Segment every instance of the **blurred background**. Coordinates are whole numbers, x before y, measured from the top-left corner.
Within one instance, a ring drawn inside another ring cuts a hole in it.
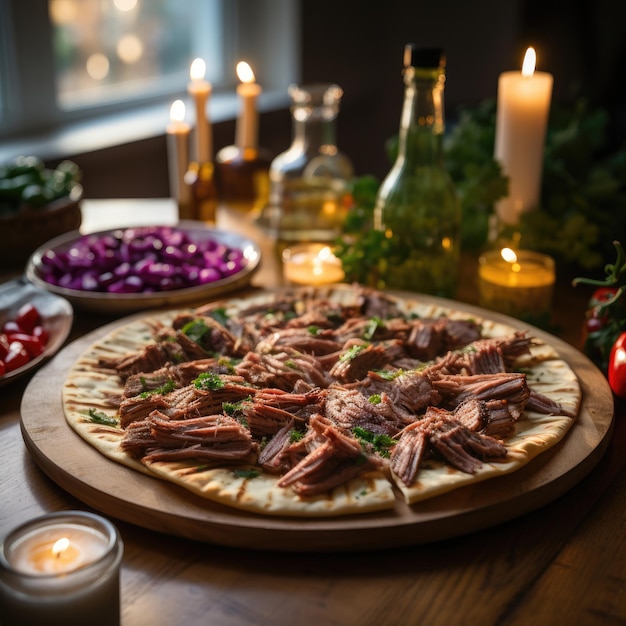
[[[165,132],[171,100],[185,96],[191,60],[204,57],[213,90],[208,110],[213,124],[214,150],[233,143],[237,110],[235,65],[238,60],[249,61],[261,86],[259,143],[274,155],[288,148],[292,135],[287,93],[289,83],[334,82],[343,88],[344,96],[337,126],[339,148],[352,159],[356,173],[383,177],[390,165],[384,143],[398,131],[403,90],[401,63],[405,43],[444,47],[447,54],[446,113],[449,127],[453,125],[460,109],[496,97],[498,75],[503,71],[520,69],[525,49],[531,45],[537,49],[537,68],[554,74],[553,104],[573,102],[582,96],[608,110],[613,141],[622,142],[625,134],[626,4],[621,0],[577,0],[566,3],[555,0],[439,0],[435,2],[391,0],[376,4],[355,0],[0,0],[0,163],[21,154],[36,154],[53,166],[65,158],[73,159],[82,169],[86,197],[164,197],[169,196]]]

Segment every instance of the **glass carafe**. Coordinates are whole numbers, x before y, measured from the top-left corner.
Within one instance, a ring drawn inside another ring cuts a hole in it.
[[[289,149],[274,158],[270,167],[270,197],[264,216],[271,226],[278,240],[284,243],[311,241],[318,242],[332,241],[339,235],[348,206],[348,184],[353,175],[353,167],[350,159],[338,150],[335,138],[335,126],[343,93],[339,86],[332,84],[318,84],[307,86],[292,85],[289,89],[293,129],[292,143]]]

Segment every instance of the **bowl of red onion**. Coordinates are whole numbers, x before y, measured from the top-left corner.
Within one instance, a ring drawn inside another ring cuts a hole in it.
[[[114,313],[141,310],[163,306],[196,304],[245,286],[260,265],[260,248],[252,241],[238,234],[183,221],[176,226],[150,226],[128,227],[86,234],[76,231],[54,238],[34,251],[27,263],[26,276],[31,283],[64,297],[78,307],[105,313]]]

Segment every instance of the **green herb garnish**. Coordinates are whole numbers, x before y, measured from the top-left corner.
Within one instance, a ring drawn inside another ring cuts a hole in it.
[[[375,370],[375,374],[384,379],[389,381],[393,380],[405,372],[401,369],[393,370],[383,369],[385,370]]]
[[[302,432],[295,429],[292,429],[289,434],[289,439],[291,443],[296,443],[300,441],[303,437],[304,435]]]
[[[205,334],[210,330],[204,321],[200,319],[196,319],[189,322],[183,326],[182,331],[184,334],[197,344],[202,345],[202,339]]]
[[[339,357],[340,362],[345,362],[349,361],[353,359],[362,351],[367,347],[364,345],[354,345]]]
[[[214,310],[210,312],[209,316],[223,326],[226,326],[230,318],[225,308],[221,307]]]
[[[390,449],[398,443],[392,438],[386,435],[377,434],[360,427],[355,427],[351,430],[356,438],[371,445],[378,454],[383,457],[388,457],[390,453]]]
[[[384,328],[384,324],[383,320],[378,317],[372,317],[368,322],[364,331],[363,335],[363,339],[368,341],[373,338],[378,328]]]
[[[120,427],[117,419],[108,415],[101,411],[91,408],[88,413],[89,417],[92,422],[109,426]]]
[[[382,399],[380,394],[374,394],[370,396],[369,396],[368,400],[371,404],[375,404],[376,405],[381,403]]]
[[[212,372],[202,372],[193,382],[195,387],[202,390],[209,391],[215,391],[224,387],[224,382],[220,376]]]
[[[165,394],[170,392],[175,389],[175,381],[169,378],[164,384],[152,390],[148,389],[144,391],[139,394],[140,398],[144,399],[156,394]],[[145,380],[142,379],[142,384],[145,388]]]
[[[248,479],[252,479],[257,478],[260,474],[259,470],[251,469],[238,469],[233,469],[233,474],[238,478]]]

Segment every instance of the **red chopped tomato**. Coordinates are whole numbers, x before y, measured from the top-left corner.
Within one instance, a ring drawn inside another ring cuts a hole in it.
[[[608,380],[611,388],[615,395],[626,400],[626,332],[622,332],[614,343],[609,354],[608,375]]]
[[[28,353],[24,346],[18,341],[12,341],[9,346],[9,350],[4,360],[6,371],[9,372],[17,369],[25,365],[29,362],[30,358]]]
[[[31,303],[26,303],[18,310],[16,319],[15,320],[23,332],[32,333],[34,327],[40,323],[40,315],[38,309]]]
[[[16,341],[22,344],[31,358],[39,356],[44,350],[44,346],[40,339],[32,335],[24,333],[13,333],[9,335],[9,340],[12,342]]]
[[[593,293],[589,301],[589,307],[593,307],[604,303],[611,299],[618,291],[617,287],[598,287]]]
[[[9,345],[10,343],[6,334],[0,332],[0,360],[4,360],[9,350]]]
[[[0,360],[0,376],[4,375],[6,372],[6,366],[3,360]]]
[[[46,329],[42,325],[38,325],[33,328],[32,335],[39,338],[43,344],[47,344],[49,335]]]
[[[23,332],[22,328],[19,325],[16,320],[8,320],[3,324],[2,328],[2,332],[7,335],[11,333]]]

